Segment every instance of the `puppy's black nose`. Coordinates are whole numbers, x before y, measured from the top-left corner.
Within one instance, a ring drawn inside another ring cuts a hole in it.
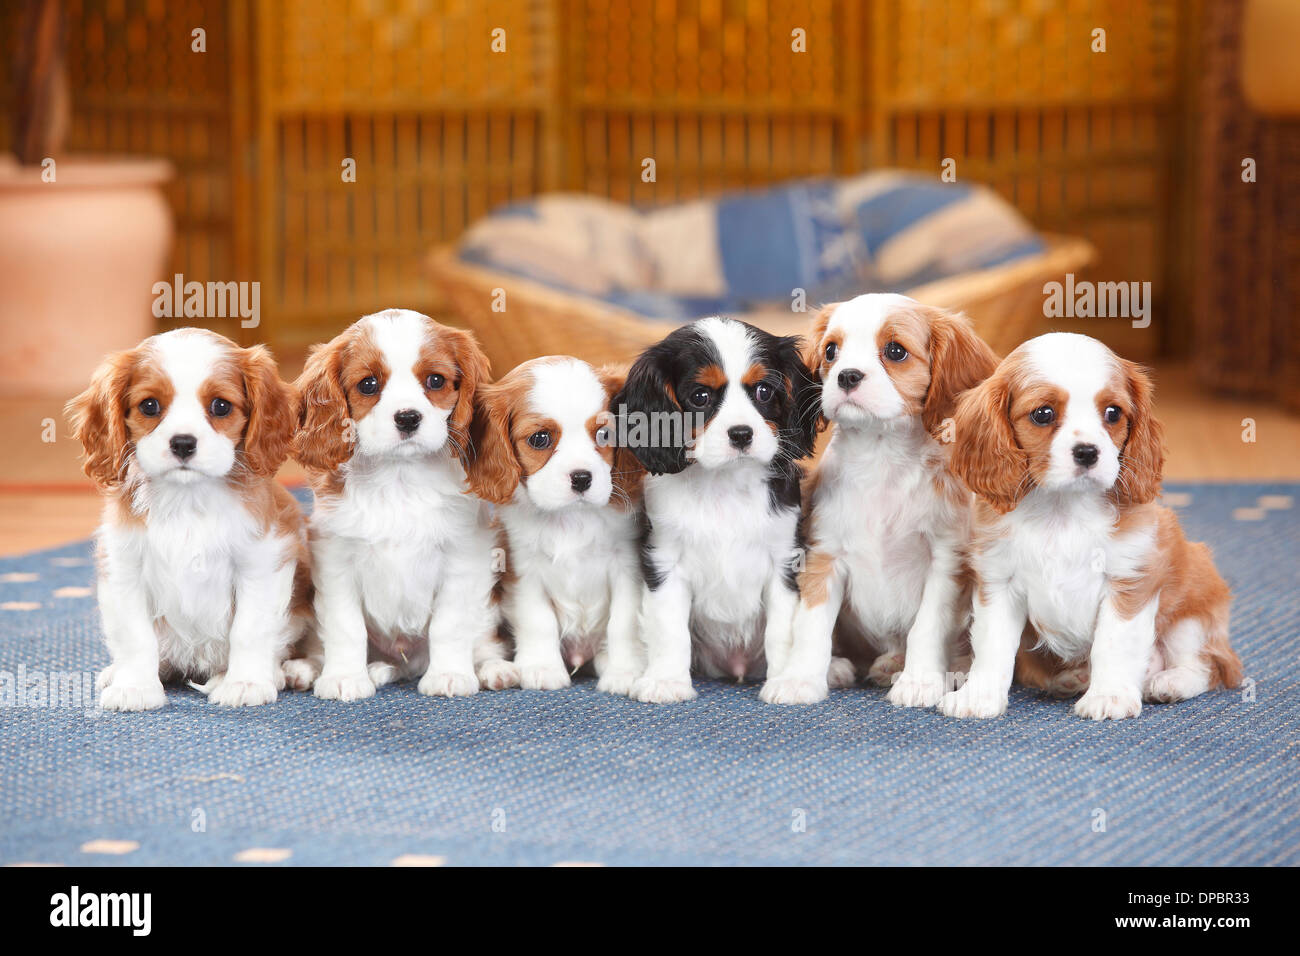
[[[865,377],[863,372],[857,369],[845,369],[840,372],[837,379],[839,386],[846,392],[851,392],[862,380]]]
[[[592,475],[590,471],[586,470],[575,470],[570,473],[571,482],[571,486],[573,490],[580,493],[584,492],[590,488],[592,483]]]
[[[171,437],[169,445],[171,451],[179,460],[184,461],[192,457],[197,448],[197,438],[189,434],[178,434]]]
[[[740,450],[744,450],[752,443],[753,435],[753,429],[748,426],[734,426],[729,428],[727,433],[732,446]]]
[[[414,432],[420,425],[422,418],[421,413],[412,409],[399,410],[394,415],[394,421],[398,430],[404,434],[409,434]]]
[[[1093,444],[1081,444],[1073,445],[1072,454],[1075,463],[1084,467],[1089,468],[1096,464],[1099,459],[1099,450],[1097,446]]]

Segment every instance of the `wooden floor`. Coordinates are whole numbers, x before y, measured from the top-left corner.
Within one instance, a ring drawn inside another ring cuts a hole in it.
[[[7,450],[0,458],[0,556],[60,545],[88,537],[98,522],[100,499],[79,469],[79,446],[70,438],[62,416],[62,398],[0,400],[0,448]],[[1157,410],[1165,427],[1167,448],[1166,479],[1176,481],[1229,480],[1300,480],[1300,418],[1288,415],[1276,406],[1215,396],[1200,388],[1186,366],[1157,366]],[[301,470],[291,464],[282,469],[280,479],[290,484],[302,482]],[[1242,441],[1245,419],[1254,421],[1255,442]]]

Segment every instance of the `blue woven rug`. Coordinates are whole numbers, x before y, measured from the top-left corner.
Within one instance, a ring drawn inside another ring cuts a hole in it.
[[[106,714],[80,704],[0,706],[0,863],[151,864],[391,864],[633,864],[1300,864],[1298,585],[1300,518],[1295,485],[1183,485],[1167,489],[1191,537],[1210,542],[1236,595],[1232,630],[1254,692],[1219,692],[1179,705],[1146,707],[1140,719],[1099,725],[1069,716],[1066,704],[1015,690],[1008,717],[990,722],[955,722],[926,711],[896,711],[876,689],[834,692],[824,705],[793,709],[767,707],[757,700],[757,687],[702,683],[698,702],[662,708],[597,694],[590,682],[556,693],[510,691],[460,700],[425,700],[411,684],[384,688],[370,701],[346,706],[288,693],[271,707],[222,711],[192,691],[169,689],[169,707],[149,714]],[[0,681],[55,671],[88,680],[108,659],[98,634],[88,543],[0,562]]]

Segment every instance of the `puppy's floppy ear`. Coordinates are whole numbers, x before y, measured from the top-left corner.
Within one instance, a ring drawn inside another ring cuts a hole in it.
[[[796,459],[807,457],[813,453],[817,435],[822,429],[825,420],[821,417],[821,383],[808,368],[805,355],[800,352],[801,340],[797,337],[783,337],[776,340],[773,351],[778,369],[788,385],[789,397],[781,430],[782,437],[791,441],[793,453],[789,457]]]
[[[949,467],[967,487],[1002,514],[1012,510],[1028,489],[1028,460],[1017,441],[1010,420],[1010,381],[1006,370],[999,369],[981,384],[963,393],[957,400],[955,418],[955,441],[951,450]]]
[[[612,399],[610,408],[617,422],[619,439],[649,473],[657,475],[679,473],[690,464],[685,444],[673,444],[678,438],[689,438],[685,431],[689,417],[683,413],[669,376],[673,365],[673,351],[680,342],[670,337],[643,352],[631,367],[623,387]]]
[[[355,439],[349,426],[350,409],[341,378],[343,358],[348,342],[347,332],[327,343],[313,347],[302,373],[293,385],[299,399],[299,425],[292,444],[292,456],[307,469],[331,472],[349,458],[352,451],[351,444]]]
[[[297,429],[299,416],[298,396],[295,390],[281,380],[274,358],[265,346],[260,345],[241,350],[239,358],[244,380],[248,406],[248,416],[243,439],[244,462],[251,472],[260,477],[272,477],[287,458]]]
[[[451,346],[459,374],[457,402],[448,420],[448,427],[459,448],[463,464],[474,456],[466,438],[470,436],[471,422],[476,412],[476,394],[480,387],[487,384],[490,379],[490,363],[471,331],[439,325],[437,334],[445,338]]]
[[[510,503],[522,476],[522,469],[516,454],[510,432],[511,403],[518,391],[509,385],[508,377],[500,383],[479,385],[469,432],[473,451],[465,466],[470,488],[480,498],[498,504]]]
[[[834,312],[842,303],[832,303],[821,308],[816,315],[804,341],[802,353],[805,365],[813,378],[819,382],[823,380],[823,355],[822,341],[826,333],[830,319]]]
[[[65,410],[75,438],[81,443],[85,452],[84,471],[100,488],[111,489],[123,481],[131,447],[126,433],[127,393],[139,355],[138,348],[109,355],[96,370],[87,389],[66,404]]]
[[[1153,386],[1145,370],[1133,362],[1121,360],[1132,405],[1128,436],[1120,454],[1121,470],[1114,489],[1117,500],[1123,504],[1143,504],[1151,501],[1159,494],[1163,468],[1163,427],[1153,414]]]
[[[933,435],[941,429],[944,421],[954,414],[957,396],[986,379],[997,367],[998,357],[975,331],[968,318],[963,313],[952,313],[926,306],[923,311],[927,317],[930,330],[930,383],[922,409],[922,424]]]
[[[811,426],[817,434],[830,426],[822,411],[820,386],[823,382],[825,366],[823,341],[826,335],[830,319],[835,311],[842,303],[832,303],[821,308],[815,317],[803,346],[803,361],[808,375],[817,388],[800,397],[797,403],[802,414],[810,417]],[[795,394],[799,396],[799,390],[795,388]],[[805,402],[813,409],[805,408]]]
[[[607,365],[596,369],[597,375],[605,389],[609,404],[603,422],[611,431],[611,439],[614,443],[611,470],[611,478],[615,487],[623,496],[622,500],[629,506],[639,498],[645,471],[644,467],[631,450],[616,443],[618,421],[612,410],[614,398],[625,388],[628,370],[626,365]]]

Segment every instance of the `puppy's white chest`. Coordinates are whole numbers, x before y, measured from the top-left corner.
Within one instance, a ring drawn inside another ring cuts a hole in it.
[[[562,637],[579,637],[603,633],[609,615],[612,576],[622,569],[629,571],[635,558],[635,529],[633,516],[608,508],[577,508],[567,513],[547,514],[507,512],[506,520],[517,574],[538,579],[554,610]]]
[[[770,503],[768,485],[760,474],[749,474],[746,481],[676,482],[663,486],[647,482],[647,509],[652,519],[656,555],[678,567],[690,583],[694,616],[712,622],[754,625],[760,620],[766,584],[777,567],[793,558],[796,515],[786,509],[774,511]]]
[[[919,458],[898,459],[871,455],[842,457],[831,463],[813,501],[813,547],[834,557],[845,572],[847,600],[867,635],[882,637],[908,629],[919,608],[933,553],[928,536],[938,520],[955,516],[940,514],[943,504],[929,475]]]
[[[477,501],[461,493],[456,474],[445,474],[427,465],[410,464],[371,474],[349,476],[342,498],[329,502],[312,522],[319,527],[336,565],[347,568],[353,577],[372,636],[423,635],[427,628],[435,598],[444,584],[454,552],[463,552],[466,560],[484,550],[483,560],[491,560],[480,540],[482,536],[477,525]]]
[[[1008,516],[1010,533],[998,547],[996,563],[1010,571],[1010,585],[1023,597],[1029,622],[1050,650],[1067,659],[1077,659],[1088,654],[1100,608],[1108,596],[1111,580],[1130,578],[1141,571],[1154,538],[1146,528],[1119,535],[1114,533],[1115,512],[1108,505],[1071,502],[1072,507],[1030,501]]]

